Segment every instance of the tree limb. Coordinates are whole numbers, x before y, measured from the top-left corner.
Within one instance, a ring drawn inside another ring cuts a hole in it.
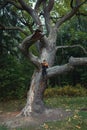
[[[47,75],[48,77],[52,77],[57,75],[61,75],[62,74],[73,70],[75,68],[73,66],[68,63],[68,64],[63,65],[59,66],[55,66],[47,69]]]
[[[29,51],[29,49],[34,43],[44,37],[43,36],[43,35],[41,31],[37,29],[33,34],[25,38],[22,43],[19,47],[19,48],[26,57],[31,60],[34,65],[38,67],[39,67],[40,64],[39,59],[38,57],[33,55],[32,52]]]
[[[85,1],[81,3],[72,9],[71,12],[70,12],[64,16],[58,21],[57,20],[56,26],[57,28],[63,23],[68,20],[72,17],[75,15],[73,14],[77,14],[76,13],[81,5],[82,5],[87,2],[87,0],[85,0]]]
[[[46,28],[47,30],[48,35],[49,34],[51,26],[50,28],[50,15],[48,11],[47,12],[46,1],[43,1],[43,9],[44,13],[43,14],[45,21]]]
[[[73,48],[78,47],[82,49],[85,54],[87,54],[87,52],[83,46],[79,45],[75,45],[67,46],[69,45],[65,46],[58,46],[57,45],[56,50],[60,49]]]
[[[70,57],[69,62],[69,64],[73,66],[77,66],[82,65],[80,66],[84,65],[87,65],[87,57],[82,58],[78,58]]]
[[[52,9],[54,5],[54,0],[49,0],[48,6],[46,8],[49,13],[50,13],[50,12]]]
[[[54,4],[54,0],[49,0],[47,7],[46,5],[46,1],[43,1],[43,7],[44,15],[43,15],[45,19],[45,22],[48,35],[49,34],[52,27],[51,28],[50,19],[50,12],[52,9]]]
[[[19,27],[6,27],[0,23],[0,30],[19,30],[20,31],[27,36],[29,35],[23,30]]]
[[[87,57],[83,58],[78,58],[70,57],[69,62],[70,63],[64,64],[66,65],[56,66],[52,67],[47,69],[47,76],[50,77],[57,75],[60,75],[73,70],[75,67],[75,66],[79,66],[80,64],[80,66],[87,65]]]
[[[28,27],[31,32],[33,32],[32,25],[33,27],[33,23],[29,23],[25,18],[23,15],[22,11],[21,10],[22,16],[21,17],[14,11],[13,11],[18,20],[23,24]]]
[[[35,9],[37,12],[40,6],[43,1],[41,0],[37,0],[35,7]]]
[[[41,22],[38,16],[38,15],[34,9],[33,9],[24,2],[24,0],[18,0],[24,10],[26,10],[31,16],[36,24],[40,26],[41,24]]]

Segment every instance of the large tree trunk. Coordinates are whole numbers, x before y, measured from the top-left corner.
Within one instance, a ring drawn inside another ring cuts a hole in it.
[[[43,101],[44,92],[47,86],[48,74],[47,75],[45,78],[43,78],[42,73],[42,68],[40,64],[40,67],[34,71],[34,73],[32,77],[30,88],[30,89],[27,96],[27,101],[26,105],[22,111],[21,114],[25,116],[27,116],[39,114],[45,112],[46,108],[46,107]],[[54,57],[55,57],[56,50],[51,48],[52,49],[50,53],[50,48],[48,49],[44,48],[42,51],[41,57],[41,61],[44,59],[46,59],[50,67],[49,68],[53,65],[54,61]]]
[[[26,105],[22,111],[22,115],[27,116],[34,115],[40,113],[41,113],[45,110],[45,106],[43,100],[43,96],[45,88],[46,90],[47,83],[47,79],[44,79],[42,78],[42,74],[40,70],[36,70],[33,75],[32,78],[30,89],[27,96],[27,101]]]

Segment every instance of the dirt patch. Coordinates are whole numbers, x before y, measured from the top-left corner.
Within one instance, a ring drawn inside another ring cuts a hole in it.
[[[42,114],[38,114],[31,117],[32,116],[28,117],[24,117],[20,116],[21,117],[16,117],[19,113],[20,112],[15,112],[1,113],[0,116],[0,124],[3,125],[4,125],[11,128],[22,127],[31,125],[35,126],[33,125],[39,125],[45,122],[52,121],[62,120],[72,115],[71,111],[67,111],[62,109],[48,109]]]

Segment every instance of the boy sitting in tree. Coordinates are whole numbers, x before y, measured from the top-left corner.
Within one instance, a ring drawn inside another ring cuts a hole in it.
[[[48,68],[48,62],[47,64],[46,60],[43,60],[42,64],[41,62],[42,68],[42,75],[44,79],[47,77],[47,73],[46,69]]]

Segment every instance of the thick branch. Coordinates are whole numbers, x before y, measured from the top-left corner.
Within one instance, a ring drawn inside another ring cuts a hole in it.
[[[42,2],[42,0],[37,0],[35,7],[35,9],[37,12]]]
[[[64,64],[66,65],[56,66],[52,67],[48,69],[47,70],[47,75],[48,77],[52,77],[58,75],[60,75],[66,72],[70,71],[74,69],[74,67],[69,64]]]
[[[19,47],[23,54],[28,58],[29,58],[38,68],[40,63],[39,62],[39,58],[35,56],[30,52],[29,53],[29,48],[37,41],[41,39],[43,36],[43,35],[41,31],[37,29],[34,33],[34,34],[31,35],[25,38],[22,43]]]
[[[25,10],[30,14],[34,21],[37,25],[41,25],[40,19],[39,19],[38,15],[35,10],[34,10],[23,1],[25,0],[18,0],[21,5],[23,8]]]
[[[52,9],[54,5],[54,0],[49,0],[48,6],[46,7],[48,12],[50,12]]]
[[[79,66],[80,64],[80,66],[85,65],[87,65],[87,57],[83,58],[76,58],[72,57],[69,59],[69,63],[68,63],[64,65],[59,66],[55,66],[47,69],[47,73],[48,77],[52,77],[52,76],[64,74],[66,72],[72,71],[73,70],[75,66]]]
[[[69,60],[69,64],[73,66],[86,65],[87,65],[87,57],[81,58],[77,58],[71,57]]]
[[[81,3],[77,6],[72,9],[71,12],[64,16],[58,21],[57,20],[56,26],[57,28],[63,23],[68,20],[72,17],[75,15],[73,14],[76,14],[80,6],[87,2],[87,0],[85,0],[85,1]]]
[[[19,27],[5,27],[4,25],[0,24],[0,30],[18,30],[25,34],[27,36],[29,35],[23,30]]]
[[[48,33],[48,35],[51,29],[50,20],[50,12],[52,9],[54,4],[54,0],[49,0],[49,2],[47,6],[46,5],[46,1],[43,2],[43,5],[44,15],[46,27]]]
[[[82,49],[85,54],[87,54],[87,52],[83,46],[79,45],[74,45],[68,46],[69,45],[65,46],[60,46],[56,47],[56,50],[61,49],[71,48],[75,48],[78,47]]]

